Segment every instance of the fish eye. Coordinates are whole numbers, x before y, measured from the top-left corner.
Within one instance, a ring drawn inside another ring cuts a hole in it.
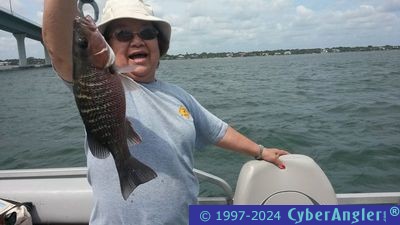
[[[86,49],[88,46],[88,41],[86,39],[82,38],[80,38],[77,43],[78,43],[78,46],[82,49]]]

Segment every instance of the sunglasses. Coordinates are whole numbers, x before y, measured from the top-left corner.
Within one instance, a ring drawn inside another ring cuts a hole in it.
[[[113,33],[113,35],[118,41],[123,42],[127,42],[131,41],[134,37],[136,35],[138,35],[141,39],[146,40],[151,40],[157,37],[159,33],[160,32],[156,29],[152,27],[148,27],[143,29],[139,32],[133,32],[129,30],[121,29],[123,30],[117,30],[117,31]]]

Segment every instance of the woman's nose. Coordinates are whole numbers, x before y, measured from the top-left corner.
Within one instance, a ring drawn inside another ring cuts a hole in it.
[[[140,35],[134,34],[133,39],[130,41],[130,45],[135,46],[139,46],[144,45],[144,41],[143,39],[138,36]]]

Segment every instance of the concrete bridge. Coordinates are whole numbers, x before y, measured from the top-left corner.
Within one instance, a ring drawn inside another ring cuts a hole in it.
[[[9,32],[13,34],[17,41],[18,46],[19,60],[19,66],[26,66],[27,64],[25,45],[25,37],[35,40],[39,41],[43,44],[42,36],[41,32],[42,32],[41,26],[24,18],[21,16],[14,14],[16,13],[8,12],[5,8],[0,7],[0,29]],[[45,58],[45,63],[50,65],[50,58],[44,46]]]

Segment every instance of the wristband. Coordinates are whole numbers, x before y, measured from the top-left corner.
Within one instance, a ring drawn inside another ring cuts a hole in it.
[[[262,159],[262,155],[265,147],[262,145],[258,145],[259,147],[259,154],[256,156],[255,157],[256,160],[261,160]]]

